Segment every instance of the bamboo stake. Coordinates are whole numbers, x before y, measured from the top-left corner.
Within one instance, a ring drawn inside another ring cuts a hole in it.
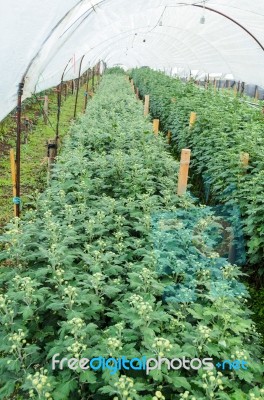
[[[197,118],[197,114],[195,112],[191,112],[190,116],[189,127],[191,128],[193,127],[195,123]]]
[[[159,129],[159,119],[154,119],[153,122],[153,131],[155,135],[158,135]]]
[[[178,187],[177,194],[180,196],[185,194],[187,189],[188,178],[189,168],[190,161],[191,151],[190,149],[182,149],[181,156],[180,167],[178,179]]]
[[[169,145],[171,142],[171,134],[172,136],[171,131],[168,131],[167,137],[168,143]]]
[[[10,157],[11,167],[12,185],[13,196],[15,199],[16,195],[16,166],[14,153],[14,149],[10,149]],[[17,215],[16,210],[16,206],[14,203],[14,214],[15,218]]]
[[[145,99],[144,110],[144,116],[146,116],[150,113],[149,112],[150,96],[149,95],[145,95]]]

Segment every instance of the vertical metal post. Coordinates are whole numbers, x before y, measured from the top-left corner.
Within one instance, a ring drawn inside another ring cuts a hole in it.
[[[16,213],[16,217],[20,217],[20,164],[21,160],[20,160],[21,138],[21,119],[22,103],[22,99],[24,84],[24,82],[20,82],[22,83],[19,83],[18,92],[17,113],[17,131],[16,152],[16,195],[15,199]]]
[[[82,62],[85,56],[86,55],[83,55],[80,62],[79,71],[77,83],[77,87],[76,96],[75,103],[74,114],[74,118],[76,118],[77,107],[78,95],[79,93],[80,79],[81,72]]]
[[[59,134],[59,126],[60,118],[61,102],[61,98],[60,85],[58,85],[57,88],[57,118],[56,131],[56,135],[55,139],[56,145],[58,144]]]
[[[84,112],[86,111],[88,99],[89,91],[89,84],[90,74],[90,70],[88,70],[87,75],[86,91],[85,95],[85,99]]]
[[[10,157],[11,167],[12,185],[13,196],[15,199],[16,195],[16,165],[15,161],[14,148],[10,149]],[[14,203],[14,215],[16,218],[16,206]]]
[[[245,88],[245,82],[242,82],[241,85],[241,94],[244,94]]]

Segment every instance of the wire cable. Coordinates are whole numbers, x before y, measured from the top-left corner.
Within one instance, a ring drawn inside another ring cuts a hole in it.
[[[36,100],[38,104],[43,115],[45,114],[44,110],[41,103],[38,99],[36,95],[37,94],[33,94],[33,96]],[[48,120],[50,126],[56,135],[56,133],[55,128],[53,126],[48,116],[49,115],[46,115],[47,119],[47,122]]]

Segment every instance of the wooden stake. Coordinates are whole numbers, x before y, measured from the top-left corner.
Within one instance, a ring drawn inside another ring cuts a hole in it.
[[[14,153],[14,149],[10,149],[10,157],[11,167],[12,185],[13,197],[16,197],[16,166]],[[14,203],[14,214],[15,218],[17,215],[16,210],[16,206]]]
[[[48,120],[48,96],[44,96],[44,105],[43,109],[44,113],[44,122],[47,126]]]
[[[144,110],[144,116],[146,116],[150,113],[149,112],[150,96],[149,95],[145,95],[145,99]]]
[[[139,99],[139,90],[140,89],[136,88],[136,98]]]
[[[169,145],[171,142],[171,134],[172,136],[171,131],[168,131],[167,137],[168,143]]]
[[[153,122],[153,131],[155,135],[158,135],[159,129],[159,119],[154,119]]]
[[[243,167],[243,168],[247,168],[249,164],[249,157],[250,159],[249,153],[244,152],[240,154],[240,160]]]
[[[180,167],[178,179],[178,187],[177,194],[180,196],[185,194],[187,189],[188,178],[189,168],[190,161],[191,151],[190,149],[182,149],[181,156]]]
[[[197,114],[195,112],[191,112],[190,117],[189,127],[191,128],[193,127],[195,123],[197,118]]]

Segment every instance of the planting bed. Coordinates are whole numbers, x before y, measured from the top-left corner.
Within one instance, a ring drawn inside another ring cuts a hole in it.
[[[25,126],[22,122],[22,138],[21,161],[21,195],[23,203],[22,207],[27,208],[30,204],[34,195],[35,191],[41,191],[46,187],[47,181],[47,140],[55,137],[55,133],[57,113],[57,95],[52,89],[38,95],[38,98],[43,98],[44,95],[48,95],[49,101],[49,121],[47,125],[43,121],[42,111],[43,101],[38,100],[34,97],[23,102],[22,113],[32,122],[29,130],[27,144],[24,143],[25,131]],[[10,148],[15,148],[16,144],[16,122],[14,115],[10,114],[4,121],[0,122],[0,155],[1,159],[0,170],[0,207],[1,211],[0,218],[0,231],[13,215],[12,195],[12,185],[10,165]],[[60,136],[61,142],[68,130],[70,122],[73,118],[73,114],[75,99],[76,95],[68,91],[66,99],[62,95],[62,102],[60,122]],[[85,84],[80,91],[79,100],[77,106],[77,113],[83,112],[84,101],[80,94],[87,88]]]
[[[202,194],[213,203],[234,203],[239,206],[245,225],[245,234],[247,238],[247,245],[248,261],[253,265],[258,267],[260,276],[264,275],[264,216],[263,199],[264,179],[263,162],[264,146],[263,127],[264,117],[260,107],[256,109],[249,106],[241,95],[233,96],[228,90],[216,91],[212,86],[207,90],[202,89],[191,82],[186,83],[147,68],[133,70],[132,74],[135,84],[139,89],[141,96],[149,94],[151,99],[150,103],[152,116],[160,119],[163,130],[172,132],[172,146],[176,153],[183,148],[190,148],[192,152],[192,163],[193,171],[200,175],[203,183],[201,190]],[[197,119],[192,129],[189,128],[190,112],[197,112]],[[244,167],[241,159],[244,153],[249,153],[249,167]]]
[[[11,222],[1,237],[0,346],[0,399],[55,399],[131,400],[184,399],[194,400],[217,399],[243,400],[264,398],[262,351],[259,338],[247,306],[247,290],[239,282],[241,271],[218,254],[221,227],[211,208],[202,206],[190,194],[180,197],[175,194],[179,164],[171,155],[164,139],[153,135],[150,120],[143,117],[143,105],[135,97],[123,74],[111,74],[104,77],[97,93],[88,105],[87,112],[72,126],[54,170],[50,187],[36,199],[35,208],[19,220]],[[63,357],[125,357],[212,358],[214,364],[224,360],[244,359],[248,364],[248,369],[228,370],[186,370],[168,371],[165,366],[146,375],[144,371],[121,371],[111,376],[110,371],[74,370],[52,370],[51,358],[58,353]]]

